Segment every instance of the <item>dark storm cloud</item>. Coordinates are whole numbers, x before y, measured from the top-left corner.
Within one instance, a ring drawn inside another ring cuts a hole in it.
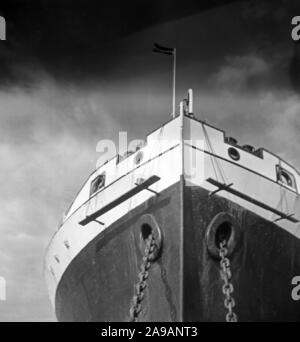
[[[194,41],[193,51],[188,60],[189,64],[197,64],[200,51],[204,60],[209,61],[212,68],[221,61],[215,56],[223,56],[219,51],[228,50],[227,45],[232,47],[232,54],[244,44],[250,51],[254,48],[273,54],[283,53],[288,43],[287,39],[283,39],[291,30],[291,19],[299,8],[297,0],[240,1],[203,1],[189,0],[180,2],[169,0],[162,1],[154,0],[141,1],[133,0],[129,2],[118,0],[111,1],[81,0],[74,1],[68,0],[1,0],[0,11],[7,19],[7,41],[0,44],[0,67],[2,87],[16,83],[22,84],[23,88],[29,88],[39,81],[39,70],[45,71],[61,83],[90,83],[130,77],[130,73],[122,63],[135,57],[141,52],[141,48],[150,52],[153,37],[147,41],[147,46],[141,42],[127,40],[133,34],[162,23],[186,17],[228,3],[240,2],[244,8],[236,18],[233,11],[233,20],[225,24],[234,28],[243,22],[248,24],[242,32],[223,27],[225,23],[222,17],[215,22],[207,22],[206,26],[211,32],[197,32],[201,37],[202,43],[211,48],[203,50],[201,45]],[[299,71],[300,60],[299,45],[294,44],[294,50],[289,63],[286,67],[289,71],[292,84],[297,88],[300,82]],[[135,72],[152,73],[149,63],[136,66]],[[177,40],[166,39],[165,43],[177,44]],[[187,51],[185,42],[181,42],[181,51]],[[183,31],[177,35],[185,35],[185,28]],[[223,39],[218,39],[217,35],[223,35]],[[201,18],[206,21],[209,16]]]
[[[129,49],[123,50],[119,48],[118,41],[124,37],[153,25],[189,15],[233,1],[212,0],[208,1],[186,0],[182,2],[150,0],[142,1],[135,0],[127,1],[115,0],[111,1],[81,0],[74,1],[68,0],[1,0],[0,11],[7,19],[7,42],[0,44],[0,67],[2,83],[22,82],[28,86],[35,74],[27,71],[40,67],[62,81],[76,81],[91,80],[100,76],[103,78],[108,77],[107,73],[118,65],[120,59],[128,57]]]

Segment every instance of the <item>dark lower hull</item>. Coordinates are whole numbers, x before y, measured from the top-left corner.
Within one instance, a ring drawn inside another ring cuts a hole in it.
[[[300,321],[300,302],[293,301],[291,294],[293,286],[290,282],[294,276],[300,275],[300,240],[273,224],[227,200],[216,196],[209,197],[207,190],[197,187],[184,187],[178,183],[129,213],[90,242],[72,262],[65,272],[58,286],[56,294],[56,314],[59,321],[129,321],[129,312],[136,282],[145,247],[141,238],[140,218],[143,214],[151,213],[160,227],[163,235],[163,244],[161,256],[151,266],[139,321],[224,321],[226,313],[219,263],[208,251],[206,235],[209,224],[219,212],[228,212],[236,219],[241,234],[230,256],[234,291],[233,296],[236,302],[235,310],[240,321]]]

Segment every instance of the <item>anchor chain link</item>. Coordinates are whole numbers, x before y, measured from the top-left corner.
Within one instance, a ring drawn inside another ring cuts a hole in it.
[[[144,292],[147,286],[147,280],[149,276],[149,270],[151,266],[153,258],[155,247],[155,239],[153,233],[150,233],[146,241],[146,245],[145,252],[138,276],[139,281],[135,286],[135,294],[133,298],[132,303],[130,310],[130,322],[137,322],[138,317],[141,311],[141,304],[144,298],[145,293]]]
[[[238,322],[238,318],[236,314],[233,310],[235,306],[235,301],[232,295],[234,291],[234,289],[233,285],[230,281],[232,277],[230,260],[227,258],[228,252],[227,243],[225,239],[224,241],[220,243],[219,255],[221,260],[220,261],[221,273],[224,283],[222,287],[222,291],[225,296],[224,305],[225,309],[227,309],[226,320],[226,322]]]

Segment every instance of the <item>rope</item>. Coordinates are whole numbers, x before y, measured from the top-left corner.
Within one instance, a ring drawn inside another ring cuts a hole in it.
[[[219,181],[218,176],[218,172],[216,171],[219,171],[219,173],[224,184],[227,184],[226,176],[224,171],[220,163],[219,162],[217,157],[215,157],[216,154],[213,147],[209,137],[206,129],[203,123],[202,122],[203,131],[206,143],[209,150],[213,168],[214,168],[215,175],[217,180]],[[215,161],[216,167],[215,169],[214,163]]]

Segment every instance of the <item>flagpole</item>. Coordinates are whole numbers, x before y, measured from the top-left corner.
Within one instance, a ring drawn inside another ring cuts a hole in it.
[[[173,91],[172,108],[172,116],[174,119],[176,114],[175,112],[176,94],[176,48],[174,48],[173,56]]]
[[[156,43],[154,43],[154,46],[152,50],[153,52],[160,53],[168,55],[173,55],[173,72],[172,99],[172,117],[175,118],[176,114],[176,48],[171,48],[160,45]]]

